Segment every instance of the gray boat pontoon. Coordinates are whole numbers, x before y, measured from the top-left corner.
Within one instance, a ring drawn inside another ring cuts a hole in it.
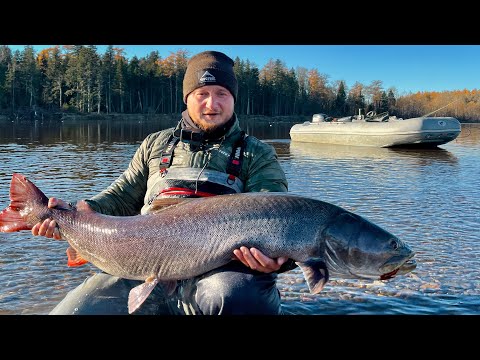
[[[426,116],[406,119],[398,118],[387,113],[376,114],[372,111],[364,115],[358,115],[339,118],[331,118],[324,114],[317,114],[313,115],[312,121],[293,125],[289,132],[292,141],[346,145],[385,147],[433,147],[453,141],[461,133],[461,123],[454,117],[434,117]]]

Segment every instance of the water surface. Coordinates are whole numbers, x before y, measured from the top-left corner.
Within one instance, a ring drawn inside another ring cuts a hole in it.
[[[272,124],[248,125],[249,132],[274,146],[288,178],[290,192],[334,203],[369,219],[406,241],[416,252],[417,268],[411,273],[385,281],[331,279],[320,294],[311,296],[301,273],[298,269],[280,275],[278,285],[283,298],[283,307],[286,314],[480,314],[480,247],[479,243],[480,211],[480,190],[478,184],[480,169],[480,126],[463,124],[459,138],[434,150],[399,150],[314,144],[291,142],[288,135],[289,124]],[[54,196],[71,201],[92,196],[107,187],[125,168],[145,135],[169,125],[152,122],[99,121],[79,122],[68,123],[52,122],[38,123],[0,123],[0,210],[8,206],[11,174],[17,171],[27,176],[48,196]],[[66,267],[66,243],[33,236],[27,232],[0,234],[0,314],[47,314],[68,292],[97,270],[91,265],[73,268]]]

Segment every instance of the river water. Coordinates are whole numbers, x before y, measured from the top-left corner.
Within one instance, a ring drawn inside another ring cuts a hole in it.
[[[244,124],[250,133],[275,146],[288,179],[290,192],[330,202],[363,216],[393,233],[406,242],[416,251],[417,268],[413,272],[385,281],[331,279],[319,295],[311,295],[299,269],[279,275],[278,287],[282,295],[284,313],[293,315],[398,314],[410,315],[419,314],[480,314],[480,186],[480,126],[463,124],[460,136],[454,141],[433,150],[407,150],[324,145],[291,142],[288,133],[291,123]],[[12,173],[19,172],[30,178],[46,195],[71,200],[90,197],[108,186],[126,167],[135,150],[146,135],[170,125],[151,121],[123,121],[117,121],[0,123],[0,210],[9,205],[9,186]],[[14,233],[0,233],[0,314],[47,314],[68,292],[97,270],[92,265],[70,268],[66,266],[65,242],[31,236],[29,231]]]

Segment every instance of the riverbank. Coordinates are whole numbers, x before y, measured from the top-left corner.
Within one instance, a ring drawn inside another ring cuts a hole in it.
[[[12,118],[6,115],[0,115],[0,122],[51,121],[71,122],[82,121],[136,121],[140,122],[157,121],[164,123],[176,124],[181,117],[181,113],[175,114],[123,114],[119,113],[103,114],[92,113],[86,114],[52,113],[47,116],[27,118],[26,117]],[[259,123],[263,124],[284,123],[292,124],[295,123],[300,123],[311,120],[311,116],[273,116],[251,115],[239,115],[238,117],[241,123],[246,123],[250,124]]]
[[[117,120],[136,121],[156,121],[177,123],[181,116],[181,114],[126,114],[114,113],[116,114],[91,114],[81,115],[73,114],[63,114],[61,120],[65,121],[86,120],[108,120],[113,121]],[[239,115],[238,117],[240,121],[247,121],[250,123],[254,122],[269,123],[277,123],[281,122],[286,123],[310,121],[312,116],[274,116],[250,115]]]

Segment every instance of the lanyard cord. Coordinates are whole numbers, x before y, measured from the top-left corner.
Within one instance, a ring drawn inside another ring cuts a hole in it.
[[[220,147],[221,147],[225,139],[225,136],[223,136],[221,141],[218,146],[219,147],[212,147],[211,149],[204,151],[206,152],[210,155],[208,159],[205,163],[198,175],[196,180],[195,181],[195,195],[198,191],[198,182],[201,175],[207,166],[213,158],[217,155],[218,155]],[[215,149],[218,151],[216,153],[212,155],[212,150],[216,150]]]

